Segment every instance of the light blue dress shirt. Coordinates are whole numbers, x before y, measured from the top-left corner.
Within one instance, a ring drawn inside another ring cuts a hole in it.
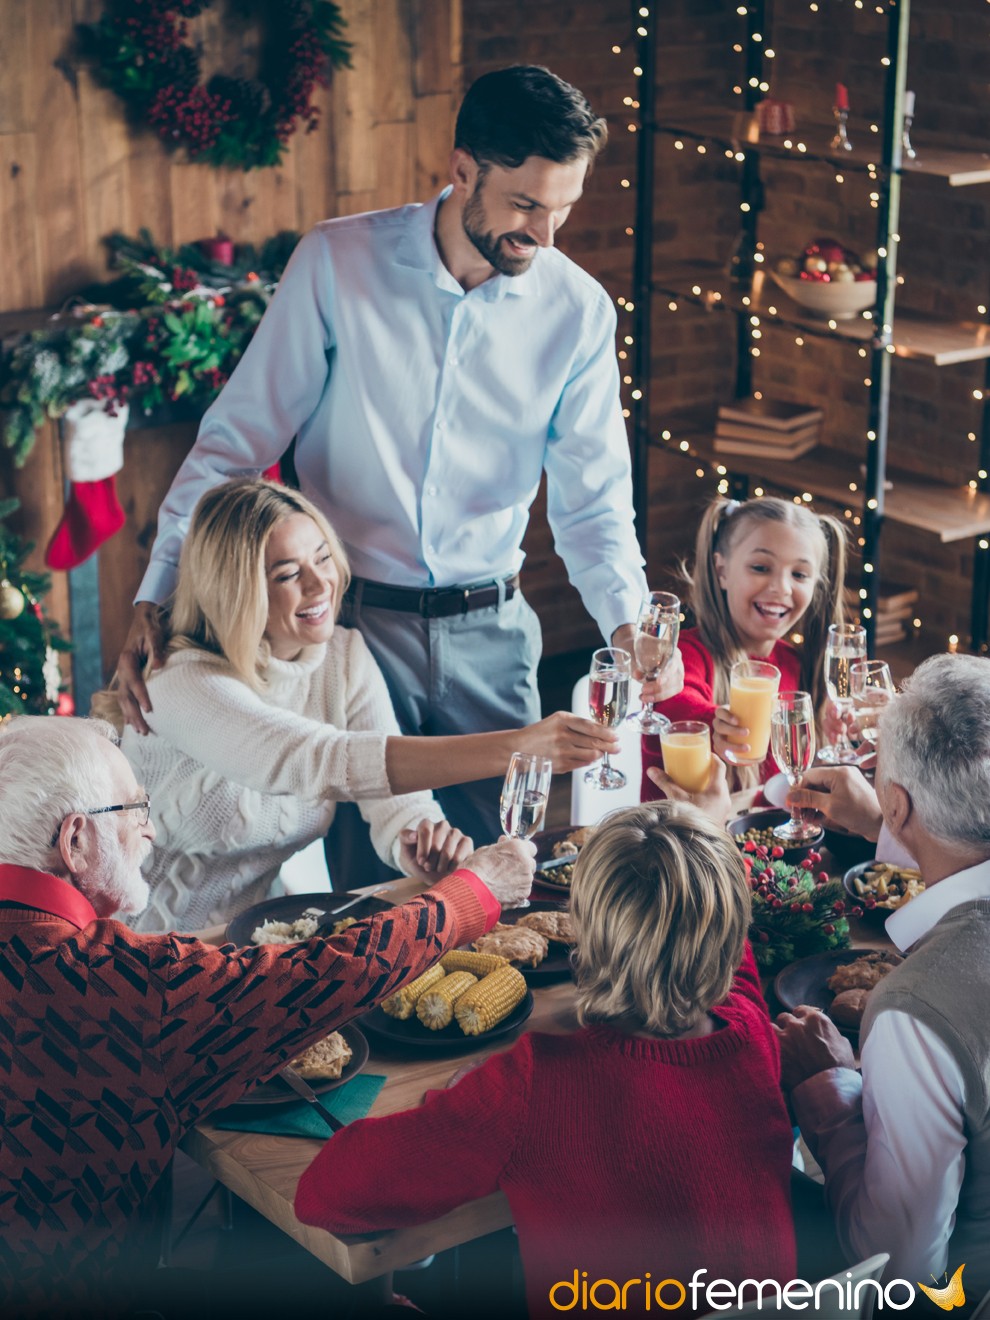
[[[307,234],[293,254],[269,309],[221,396],[205,414],[196,443],[179,471],[160,512],[158,538],[137,599],[162,601],[174,587],[181,543],[194,505],[204,490],[233,475],[262,471],[276,461],[296,435],[295,463],[302,491],[323,510],[340,536],[356,576],[400,586],[446,587],[510,576],[523,564],[521,544],[544,467],[548,476],[548,519],[571,580],[606,639],[622,623],[634,621],[647,586],[633,523],[629,451],[618,395],[614,308],[602,287],[556,249],[538,249],[527,273],[513,277],[497,275],[466,293],[444,267],[433,239],[438,198],[430,203],[326,221]]]

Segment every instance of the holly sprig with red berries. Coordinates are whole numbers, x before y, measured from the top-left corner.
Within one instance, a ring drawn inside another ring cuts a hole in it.
[[[311,133],[318,125],[320,110],[311,100],[314,87],[328,83],[329,70],[351,65],[351,44],[341,37],[346,25],[338,5],[328,0],[284,0],[237,4],[244,17],[261,17],[265,28],[257,77],[247,78],[217,73],[202,83],[200,53],[188,40],[188,20],[209,8],[212,0],[110,0],[99,23],[80,25],[81,44],[97,79],[125,101],[133,119],[152,126],[169,148],[183,149],[189,160],[247,170],[277,165],[300,120]]]
[[[822,856],[814,851],[795,866],[784,861],[784,849],[778,846],[768,848],[749,840],[743,847],[752,893],[752,910],[750,938],[758,964],[767,971],[776,970],[800,958],[830,950],[848,947],[850,938],[847,915],[860,916],[862,909],[849,903],[840,882],[821,869]]]

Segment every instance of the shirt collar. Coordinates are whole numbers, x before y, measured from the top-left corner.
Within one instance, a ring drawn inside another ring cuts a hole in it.
[[[48,873],[9,863],[0,863],[0,902],[16,902],[63,919],[80,930],[97,920],[97,914],[88,900],[67,881]]]
[[[435,226],[438,207],[453,191],[450,184],[429,202],[409,207],[411,214],[396,249],[396,264],[429,272],[439,288],[464,297],[465,291],[444,265],[435,241]],[[477,287],[479,294],[489,301],[497,301],[506,296],[527,296],[538,293],[540,288],[539,265],[546,255],[538,249],[528,270],[517,276],[495,275]]]
[[[887,933],[901,951],[905,952],[926,935],[949,911],[966,902],[990,898],[990,858],[971,867],[945,878],[923,892],[889,917],[885,924]]]

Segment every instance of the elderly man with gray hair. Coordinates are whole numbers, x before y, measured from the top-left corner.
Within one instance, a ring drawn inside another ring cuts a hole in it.
[[[923,663],[881,717],[875,797],[857,770],[832,770],[823,784],[834,801],[830,816],[885,822],[892,834],[917,860],[927,890],[889,918],[885,929],[906,960],[871,990],[860,1036],[862,1075],[856,1073],[850,1045],[823,1014],[806,1006],[778,1018],[783,1080],[805,1139],[825,1171],[826,1191],[849,1260],[889,1251],[888,1277],[929,1282],[965,1263],[964,1291],[973,1303],[990,1287],[990,929],[990,661],[974,657],[942,654]],[[828,798],[815,791],[802,804],[827,806]]]
[[[0,1311],[4,1316],[125,1315],[144,1282],[141,1218],[182,1137],[208,1113],[241,1099],[299,1053],[431,966],[444,951],[476,939],[496,922],[502,901],[510,905],[530,892],[534,849],[527,841],[505,840],[476,852],[462,866],[410,902],[357,922],[342,933],[286,946],[214,947],[187,935],[134,933],[113,916],[141,911],[149,896],[139,865],[156,838],[148,796],[101,721],[20,716],[0,731],[0,1215]]]

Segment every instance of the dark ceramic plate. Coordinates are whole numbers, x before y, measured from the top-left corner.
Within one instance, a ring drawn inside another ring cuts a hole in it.
[[[779,972],[774,982],[776,996],[785,1009],[792,1011],[799,1005],[805,1004],[828,1012],[835,995],[826,983],[839,966],[852,962],[870,952],[869,948],[857,947],[829,951],[807,957],[796,961]],[[852,1037],[858,1036],[858,1031],[854,1028],[838,1026],[842,1032]]]
[[[225,934],[226,941],[239,946],[250,946],[252,933],[267,920],[291,923],[301,917],[309,910],[328,929],[319,933],[330,934],[330,928],[336,919],[334,914],[358,896],[352,893],[323,891],[309,894],[287,895],[258,904],[235,916],[228,925]],[[394,905],[382,899],[369,896],[340,912],[340,921],[351,916],[357,920],[391,909]]]
[[[787,810],[777,809],[763,809],[745,813],[730,821],[727,826],[729,833],[739,841],[746,832],[752,828],[761,830],[774,827],[787,821],[790,815]],[[824,838],[824,831],[819,828],[814,836],[807,843],[789,846],[778,841],[779,846],[784,847],[784,860],[790,864],[795,864],[820,847]]]
[[[536,967],[523,966],[519,968],[529,984],[539,984],[562,979],[570,975],[571,967],[569,958],[570,946],[560,941],[549,940],[549,950],[546,958]],[[552,911],[566,911],[568,906],[567,901],[555,901],[533,900],[528,908],[503,910],[500,920],[503,924],[514,925],[529,912]]]
[[[404,1021],[388,1017],[379,1006],[360,1019],[362,1028],[374,1037],[392,1046],[414,1053],[443,1053],[460,1052],[485,1047],[493,1040],[506,1036],[517,1029],[532,1013],[534,1005],[532,992],[527,990],[525,997],[508,1016],[488,1031],[476,1036],[470,1036],[463,1033],[455,1021],[439,1031],[431,1031],[422,1025],[416,1016]]]
[[[351,1023],[337,1029],[352,1051],[352,1058],[343,1070],[340,1079],[307,1079],[311,1089],[319,1096],[343,1085],[360,1072],[366,1064],[370,1053],[368,1042],[362,1031]],[[300,1096],[277,1076],[258,1086],[238,1103],[248,1105],[281,1105],[300,1102]]]
[[[843,885],[851,901],[863,906],[863,897],[856,892],[852,882],[853,878],[861,878],[864,873],[877,865],[876,859],[873,858],[849,869],[843,877]],[[878,905],[871,909],[864,907],[862,919],[878,925],[883,924],[889,916],[900,908],[883,907]]]

